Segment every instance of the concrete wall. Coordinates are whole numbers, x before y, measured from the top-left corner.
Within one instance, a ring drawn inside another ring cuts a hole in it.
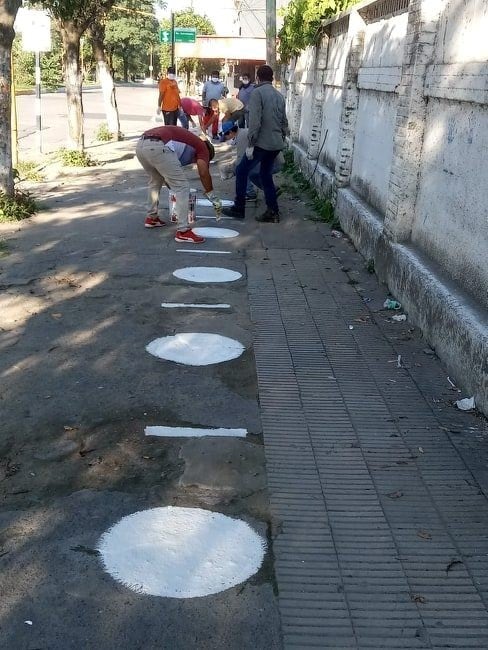
[[[488,98],[488,2],[481,0],[379,0],[359,3],[353,9],[324,24],[321,46],[309,49],[291,66],[287,79],[287,103],[292,129],[291,141],[296,161],[303,170],[318,167],[313,179],[320,194],[333,199],[340,222],[365,257],[374,259],[379,276],[408,310],[409,319],[419,325],[466,393],[474,394],[479,407],[488,413]]]

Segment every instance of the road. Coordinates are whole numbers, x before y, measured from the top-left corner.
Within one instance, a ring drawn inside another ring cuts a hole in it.
[[[155,113],[157,98],[157,88],[134,84],[133,86],[117,86],[116,93],[122,132],[126,135],[133,135],[149,127],[151,118]],[[67,137],[67,105],[65,92],[42,93],[41,101],[42,153],[50,153],[66,145]],[[19,142],[19,159],[35,159],[40,157],[36,132],[35,95],[19,95],[17,99]],[[101,123],[105,122],[105,116],[101,88],[90,88],[83,91],[85,145],[88,150],[97,145],[95,135]]]

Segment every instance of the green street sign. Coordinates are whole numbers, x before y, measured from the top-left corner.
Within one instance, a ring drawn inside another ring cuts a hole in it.
[[[174,43],[196,43],[196,28],[175,28],[174,33]],[[170,44],[172,41],[172,30],[167,30],[159,29],[159,42],[163,44]]]
[[[159,42],[164,44],[168,44],[171,43],[172,34],[171,30],[164,30],[160,29],[159,32]]]
[[[195,43],[196,39],[196,28],[175,28],[174,33],[175,31],[174,39],[176,43]]]

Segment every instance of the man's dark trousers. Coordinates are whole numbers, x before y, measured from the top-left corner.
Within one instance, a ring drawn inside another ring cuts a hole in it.
[[[272,172],[274,161],[279,153],[279,150],[268,151],[256,146],[255,145],[252,159],[250,161],[245,154],[236,167],[236,188],[235,207],[239,210],[244,211],[247,183],[249,172],[259,163],[261,163],[260,173],[260,177],[267,207],[274,212],[279,212],[278,208],[276,192],[273,180]]]

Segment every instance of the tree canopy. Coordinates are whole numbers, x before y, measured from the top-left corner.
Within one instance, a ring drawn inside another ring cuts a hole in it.
[[[191,7],[174,13],[175,27],[196,27],[196,34],[205,35],[211,35],[216,33],[214,26],[207,16],[195,13]],[[203,70],[205,66],[205,62],[198,59],[191,58],[181,59],[179,65],[179,69],[186,74]],[[163,70],[170,64],[171,54],[171,45],[166,45],[162,44],[160,48],[160,55],[161,67]],[[166,30],[171,29],[171,23],[169,19],[163,19],[161,22],[161,28]],[[213,60],[210,65],[215,68],[215,63]]]
[[[283,25],[278,35],[279,39],[279,49],[281,61],[286,63],[309,45],[315,44],[319,27],[323,19],[330,18],[355,4],[360,0],[291,0],[283,13],[284,20]]]
[[[145,15],[153,13],[153,3],[149,0],[139,0],[136,7],[134,3],[126,0],[122,0],[116,4],[128,10],[126,12],[115,7],[110,13],[105,25],[105,45],[113,68],[117,67],[119,62],[122,62],[124,80],[127,80],[128,74],[138,74],[148,69],[148,58],[151,47],[157,47],[159,43],[159,24],[155,16]]]

